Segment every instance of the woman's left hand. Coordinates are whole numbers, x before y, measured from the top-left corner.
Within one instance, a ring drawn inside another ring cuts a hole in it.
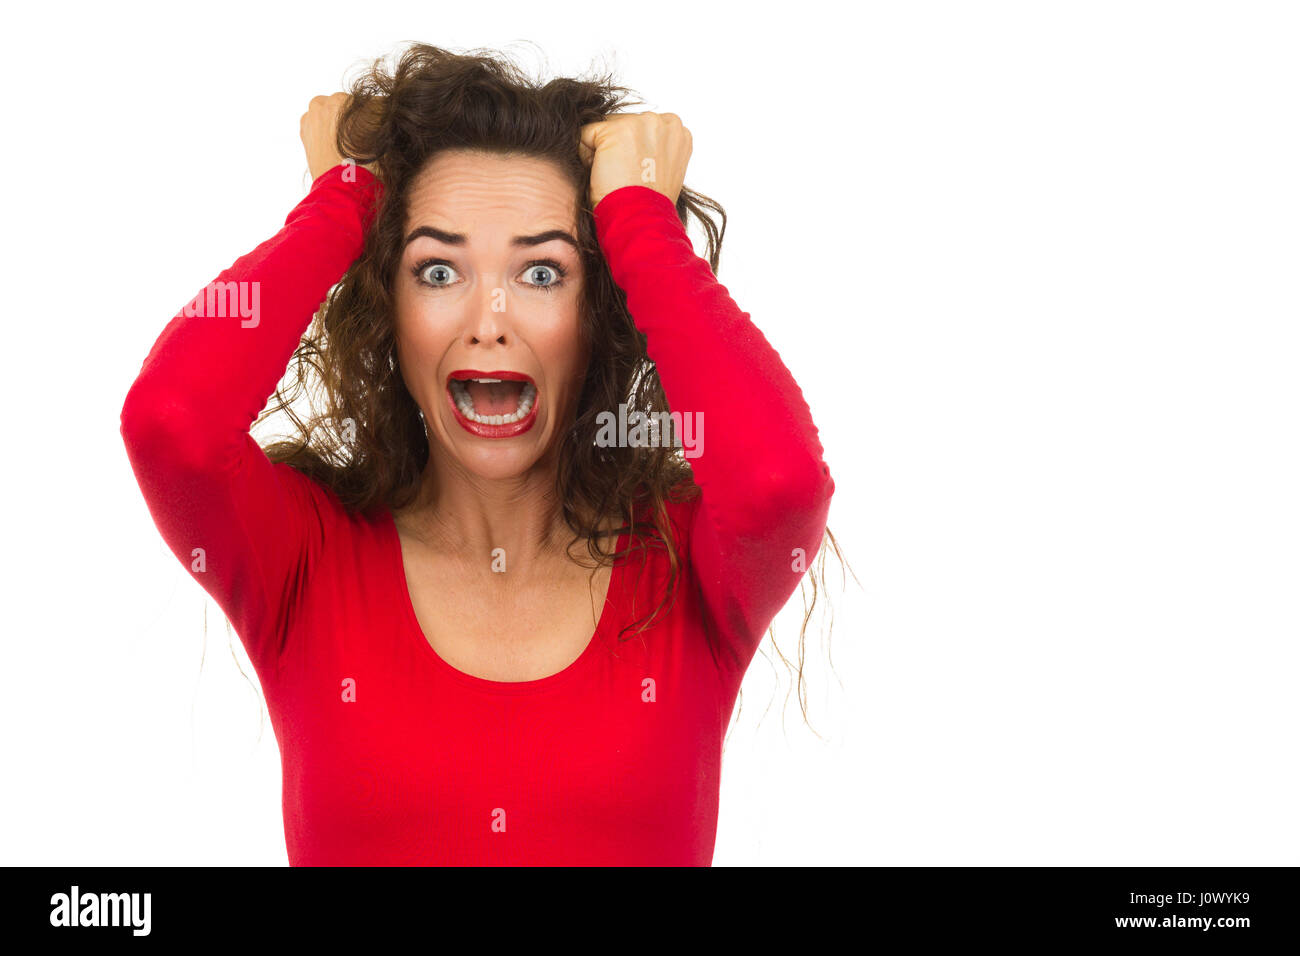
[[[685,172],[692,150],[692,135],[675,113],[642,112],[613,115],[602,121],[585,125],[580,132],[579,154],[583,161],[591,166],[589,200],[592,209],[608,194],[619,188],[630,185],[644,185],[665,195],[675,204],[683,185]]]

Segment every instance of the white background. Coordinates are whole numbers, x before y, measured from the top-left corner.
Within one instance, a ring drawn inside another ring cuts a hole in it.
[[[695,137],[687,184],[721,201],[730,217],[719,277],[784,357],[813,408],[837,488],[830,520],[863,587],[836,593],[832,672],[815,634],[807,646],[814,737],[770,673],[757,658],[727,750],[715,864],[1297,865],[1297,706],[1300,453],[1297,448],[1300,209],[1300,38],[1294,6],[1280,3],[505,3],[41,5],[3,36],[6,370],[1,862],[37,864],[284,864],[278,750],[230,653],[222,616],[161,542],[130,471],[117,427],[122,398],[170,316],[217,272],[276,232],[308,186],[297,123],[311,96],[340,89],[350,70],[413,39],[458,49],[504,46],[534,71],[571,74],[603,61],[658,111],[678,112]],[[779,646],[792,654],[798,625],[793,612],[778,620]]]

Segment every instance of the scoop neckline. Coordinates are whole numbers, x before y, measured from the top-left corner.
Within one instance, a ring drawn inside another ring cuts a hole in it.
[[[408,637],[417,641],[436,669],[462,685],[487,693],[511,695],[532,693],[547,690],[568,680],[585,668],[598,651],[607,629],[617,612],[615,606],[621,601],[623,572],[626,559],[614,559],[603,606],[595,628],[584,649],[574,661],[556,673],[540,678],[524,681],[500,681],[484,678],[461,671],[439,655],[424,633],[416,614],[409,590],[399,532],[391,510],[385,509],[391,571],[401,610],[401,623]],[[628,544],[629,534],[623,530],[617,538],[616,553],[622,552]]]

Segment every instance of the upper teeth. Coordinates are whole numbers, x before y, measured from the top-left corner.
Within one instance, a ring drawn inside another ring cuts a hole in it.
[[[460,412],[471,420],[479,423],[499,425],[513,423],[521,420],[528,415],[531,410],[536,397],[536,387],[531,383],[524,382],[516,412],[505,415],[481,415],[476,412],[466,386],[462,381],[451,379],[452,396]],[[502,381],[498,379],[471,379],[470,381],[485,383],[493,383]]]

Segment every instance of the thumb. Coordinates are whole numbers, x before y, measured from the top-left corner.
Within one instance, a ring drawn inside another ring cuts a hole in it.
[[[602,122],[587,124],[581,128],[578,146],[579,155],[582,162],[588,165],[592,163],[596,151],[598,147],[598,140],[602,132]]]

